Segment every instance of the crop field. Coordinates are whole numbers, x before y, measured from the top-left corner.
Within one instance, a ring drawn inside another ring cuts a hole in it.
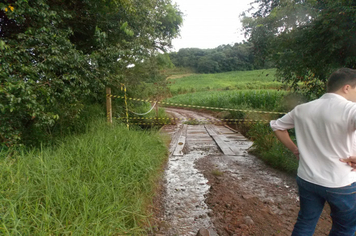
[[[287,93],[286,91],[268,90],[231,90],[227,91],[220,91],[198,92],[178,95],[166,100],[171,103],[184,104],[213,107],[224,108],[254,109],[270,111],[276,111],[280,109],[280,103],[283,97]]]
[[[284,96],[289,92],[283,89],[283,84],[275,80],[275,69],[267,69],[265,70],[243,71],[238,71],[215,74],[196,74],[172,80],[174,81],[170,87],[173,96],[165,101],[172,103],[191,105],[212,107],[240,109],[254,109],[268,111],[285,111],[283,100]]]
[[[275,81],[275,69],[264,69],[266,70],[243,71],[236,71],[224,73],[214,74],[194,74],[182,78],[174,79],[170,79],[169,82],[171,83],[170,88],[172,95],[196,92],[218,90],[232,90],[261,89],[278,89],[282,86],[282,82]]]

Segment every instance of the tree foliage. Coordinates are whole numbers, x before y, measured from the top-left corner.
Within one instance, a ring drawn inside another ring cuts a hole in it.
[[[303,88],[306,89],[306,93],[311,96],[318,96],[324,92],[325,84],[328,75],[337,68],[342,67],[356,68],[356,1],[352,0],[259,0],[254,3],[259,4],[256,12],[250,17],[245,17],[243,21],[245,32],[249,37],[249,41],[253,43],[254,54],[259,63],[263,63],[266,59],[271,59],[275,64],[278,71],[278,75],[281,80],[291,84],[293,88],[300,89],[300,83],[304,84]]]
[[[229,45],[222,45],[214,49],[185,48],[181,49],[177,52],[170,53],[171,60],[175,66],[180,67],[189,67],[194,69],[200,73],[215,73],[232,71],[241,70],[248,70],[260,68],[259,66],[255,66],[252,51],[252,44],[247,42],[241,43],[235,43],[233,46]]]
[[[177,36],[182,21],[181,12],[167,0],[127,1],[85,0],[81,1],[69,0],[5,0],[0,5],[0,145],[10,146],[32,140],[43,141],[55,128],[61,124],[66,128],[72,126],[80,117],[86,103],[100,101],[105,98],[104,89],[105,85],[114,85],[120,83],[128,65],[133,64],[151,56],[157,50],[165,50],[170,47],[171,39]]]

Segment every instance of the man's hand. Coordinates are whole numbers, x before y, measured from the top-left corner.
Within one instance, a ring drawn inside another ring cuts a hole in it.
[[[292,151],[294,155],[295,155],[298,160],[299,160],[299,149],[297,147],[293,150]]]
[[[340,161],[346,163],[351,167],[353,168],[352,171],[356,171],[356,156],[350,156],[350,157],[343,159],[340,158]]]

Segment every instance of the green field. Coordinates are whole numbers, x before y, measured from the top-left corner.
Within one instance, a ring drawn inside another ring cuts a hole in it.
[[[170,86],[172,97],[165,100],[173,104],[181,104],[199,106],[220,108],[243,109],[270,111],[285,111],[284,101],[284,97],[288,92],[282,89],[284,85],[275,79],[275,69],[265,69],[267,70],[243,71],[238,71],[215,74],[197,74],[191,75],[181,78],[173,79],[174,83]],[[228,118],[236,118],[233,114],[229,114]],[[240,118],[242,114],[235,114]]]
[[[275,81],[275,69],[264,69],[266,70],[242,71],[236,71],[224,73],[214,74],[194,74],[186,77],[175,79],[170,79],[171,85],[169,86],[172,94],[173,95],[195,92],[217,90],[234,90],[257,89],[279,89],[283,83]]]

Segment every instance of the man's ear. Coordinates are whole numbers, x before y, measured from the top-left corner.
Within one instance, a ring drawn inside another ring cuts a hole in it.
[[[348,94],[351,88],[351,85],[347,85],[349,84],[345,85],[342,87],[342,89],[343,93]]]

